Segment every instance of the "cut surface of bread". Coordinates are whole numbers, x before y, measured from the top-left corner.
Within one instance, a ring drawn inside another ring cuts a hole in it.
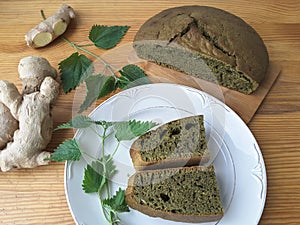
[[[212,7],[211,6],[184,6],[167,9],[153,16],[142,25],[135,37],[133,46],[136,52],[139,57],[171,68],[199,78],[214,82],[231,89],[247,94],[249,94],[256,90],[260,83],[266,75],[269,63],[269,58],[266,46],[257,32],[248,24],[240,18],[226,11]]]
[[[187,165],[196,165],[200,163],[206,163],[209,159],[209,152],[207,149],[207,143],[203,117],[203,115],[198,115],[175,120],[167,123],[160,126],[156,129],[148,132],[138,138],[132,145],[130,150],[130,154],[134,166],[137,170],[179,167]]]
[[[224,214],[220,198],[219,190],[214,169],[212,166],[208,167],[192,166],[194,167],[189,167],[175,168],[155,170],[139,171],[130,177],[126,191],[126,203],[132,208],[152,217],[159,217],[173,221],[199,223],[200,222],[218,221]]]

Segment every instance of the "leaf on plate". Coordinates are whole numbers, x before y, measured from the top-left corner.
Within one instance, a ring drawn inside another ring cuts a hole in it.
[[[109,127],[111,127],[113,124],[113,122],[103,121],[105,120],[100,120],[98,121],[93,121],[93,123],[96,123],[94,124],[99,125],[106,129]]]
[[[90,118],[90,117],[82,115],[81,115],[74,117],[72,120],[66,123],[60,125],[54,130],[66,129],[73,128],[77,129],[86,128],[90,127],[91,124],[95,122]]]
[[[57,149],[53,152],[50,158],[50,159],[58,162],[62,162],[66,160],[75,161],[76,161],[80,160],[81,156],[81,151],[76,140],[74,139],[69,139],[60,144]]]
[[[53,130],[68,129],[82,129],[90,127],[93,124],[100,126],[107,129],[109,127],[113,125],[113,122],[110,122],[102,120],[93,120],[88,116],[82,115],[78,115],[68,122],[60,125],[56,128]]]
[[[116,171],[116,167],[110,157],[110,155],[105,155],[105,156],[98,160],[99,161],[94,161],[90,164],[87,165],[87,167],[84,172],[84,178],[83,182],[82,187],[85,192],[86,193],[90,193],[99,192],[104,185],[107,181]]]
[[[113,194],[113,196],[111,198],[103,199],[102,201],[103,207],[109,212],[120,213],[124,212],[128,212],[130,211],[128,206],[125,200],[125,190],[122,190],[120,187],[119,189],[114,196]]]
[[[115,47],[126,33],[130,27],[128,26],[113,26],[94,25],[91,29],[89,35],[89,39],[93,42],[96,47],[101,48],[106,50]]]
[[[87,94],[85,99],[81,106],[80,107],[79,113],[83,112],[85,110],[90,106],[98,99],[107,95],[114,91],[116,88],[115,81],[114,77],[110,76],[106,76],[99,74],[97,75],[90,76],[85,80],[86,84]]]
[[[93,162],[92,165],[90,165],[88,164],[84,171],[84,177],[82,185],[82,187],[86,194],[87,193],[98,193],[99,191],[105,183],[106,182],[101,172],[101,169],[103,172],[103,166],[101,163],[97,162]]]
[[[105,176],[108,180],[110,178],[117,172],[116,167],[111,157],[109,156],[111,155],[104,155],[100,160],[103,164],[105,168]]]
[[[59,69],[61,74],[62,86],[65,93],[67,93],[74,89],[89,76],[93,73],[94,68],[92,63],[85,55],[79,54],[77,51],[70,56],[59,63]]]
[[[146,84],[150,84],[151,82],[144,71],[139,67],[135,65],[131,64],[125,66],[119,71],[122,77],[118,78],[118,87],[122,89],[122,90],[130,88],[136,86]]]
[[[145,133],[152,128],[158,124],[154,122],[146,121],[146,122],[134,120],[130,120],[128,121],[114,122],[114,124],[113,126],[115,130],[115,136],[118,141],[129,140],[130,140],[141,135]]]

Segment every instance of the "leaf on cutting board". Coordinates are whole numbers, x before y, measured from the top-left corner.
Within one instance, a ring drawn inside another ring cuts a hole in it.
[[[59,68],[61,75],[62,84],[63,90],[66,94],[67,93],[74,89],[89,76],[93,73],[94,68],[92,63],[85,55],[79,54],[77,51],[70,56],[59,63]]]
[[[150,84],[151,82],[144,71],[139,67],[135,65],[131,64],[125,66],[119,71],[122,77],[118,78],[118,87],[124,90],[135,86],[146,84]]]
[[[91,29],[89,35],[89,39],[93,42],[96,47],[101,48],[106,50],[114,47],[119,43],[130,27],[128,26],[111,26],[97,25],[93,25]]]

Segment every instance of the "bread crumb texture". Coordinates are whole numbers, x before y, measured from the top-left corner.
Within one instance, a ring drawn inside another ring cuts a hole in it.
[[[157,130],[150,131],[140,137],[136,142],[137,148],[140,152],[142,159],[147,162],[156,161],[167,159],[178,158],[188,158],[197,155],[203,156],[207,148],[207,144],[205,130],[203,120],[203,116],[196,116],[194,117],[189,117],[178,120],[172,121],[161,126],[156,129]]]
[[[211,168],[203,171],[193,170],[165,170],[158,172],[137,173],[134,185],[134,199],[142,205],[146,205],[157,210],[162,210],[174,213],[191,214],[205,215],[206,214],[217,214],[223,211],[222,207],[215,175],[214,171]]]

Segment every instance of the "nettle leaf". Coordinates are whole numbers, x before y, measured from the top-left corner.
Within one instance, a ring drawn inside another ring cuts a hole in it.
[[[97,121],[93,121],[93,123],[95,123],[97,125],[103,126],[102,127],[107,129],[108,128],[112,126],[113,124],[113,122],[103,121],[105,120],[101,120]]]
[[[84,101],[80,107],[80,109],[79,113],[83,112],[85,110],[90,106],[92,105],[94,101],[109,94],[115,90],[116,88],[115,82],[115,78],[111,76],[105,76],[100,74],[98,75],[89,76],[85,81],[86,83],[87,94],[86,97]]]
[[[86,194],[87,193],[94,193],[99,191],[105,183],[106,182],[104,177],[103,177],[101,172],[97,172],[104,168],[103,167],[99,162],[93,162],[92,165],[90,165],[88,164],[84,171],[84,177],[82,185],[82,187]]]
[[[53,130],[68,129],[82,129],[90,127],[93,124],[100,126],[104,127],[102,128],[107,128],[113,125],[113,122],[109,122],[102,120],[93,120],[89,117],[84,115],[80,115],[73,118],[73,119],[66,123],[60,125],[56,128]]]
[[[111,161],[110,155],[106,155],[101,158],[101,161],[105,167],[105,177],[107,178],[111,178],[117,171],[116,167],[113,161],[112,159]]]
[[[125,200],[125,190],[122,190],[120,187],[118,191],[116,191],[116,194],[110,198],[104,199],[103,198],[102,203],[104,207],[107,211],[117,213],[128,212],[130,211],[128,206]]]
[[[76,140],[74,139],[69,139],[60,144],[57,149],[53,152],[50,159],[58,162],[62,162],[66,160],[76,161],[80,160],[81,156],[81,151]]]
[[[108,179],[109,178],[117,172],[116,167],[114,164],[113,160],[111,159],[110,155],[105,155],[101,158],[97,160],[99,161],[93,161],[91,165],[96,172],[102,176]]]
[[[94,121],[92,121],[90,117],[82,115],[81,115],[74,117],[72,120],[66,123],[60,125],[54,130],[67,129],[73,128],[77,129],[86,128],[90,127],[92,123],[94,123]]]
[[[144,71],[139,67],[135,65],[131,64],[129,64],[122,68],[119,72],[121,75],[121,76],[118,80],[118,87],[124,90],[135,86],[146,84],[150,84],[151,82]]]
[[[115,136],[118,141],[129,140],[130,140],[141,135],[145,133],[158,124],[154,122],[145,121],[147,122],[132,120],[130,120],[128,121],[115,122],[113,126],[115,130]]]
[[[67,93],[76,88],[81,82],[85,80],[86,77],[90,76],[93,72],[94,68],[92,63],[85,55],[79,54],[77,51],[70,56],[59,63],[59,69],[61,74],[62,86],[65,93]]]
[[[109,155],[106,155],[97,161],[94,161],[90,164],[87,165],[87,167],[84,172],[84,178],[83,182],[82,187],[85,192],[86,193],[90,193],[99,192],[99,191],[104,185],[107,181],[116,171],[116,167],[111,159]]]
[[[89,35],[89,39],[93,42],[96,47],[101,48],[106,50],[115,47],[126,33],[130,27],[128,26],[112,26],[94,25],[91,29]]]

